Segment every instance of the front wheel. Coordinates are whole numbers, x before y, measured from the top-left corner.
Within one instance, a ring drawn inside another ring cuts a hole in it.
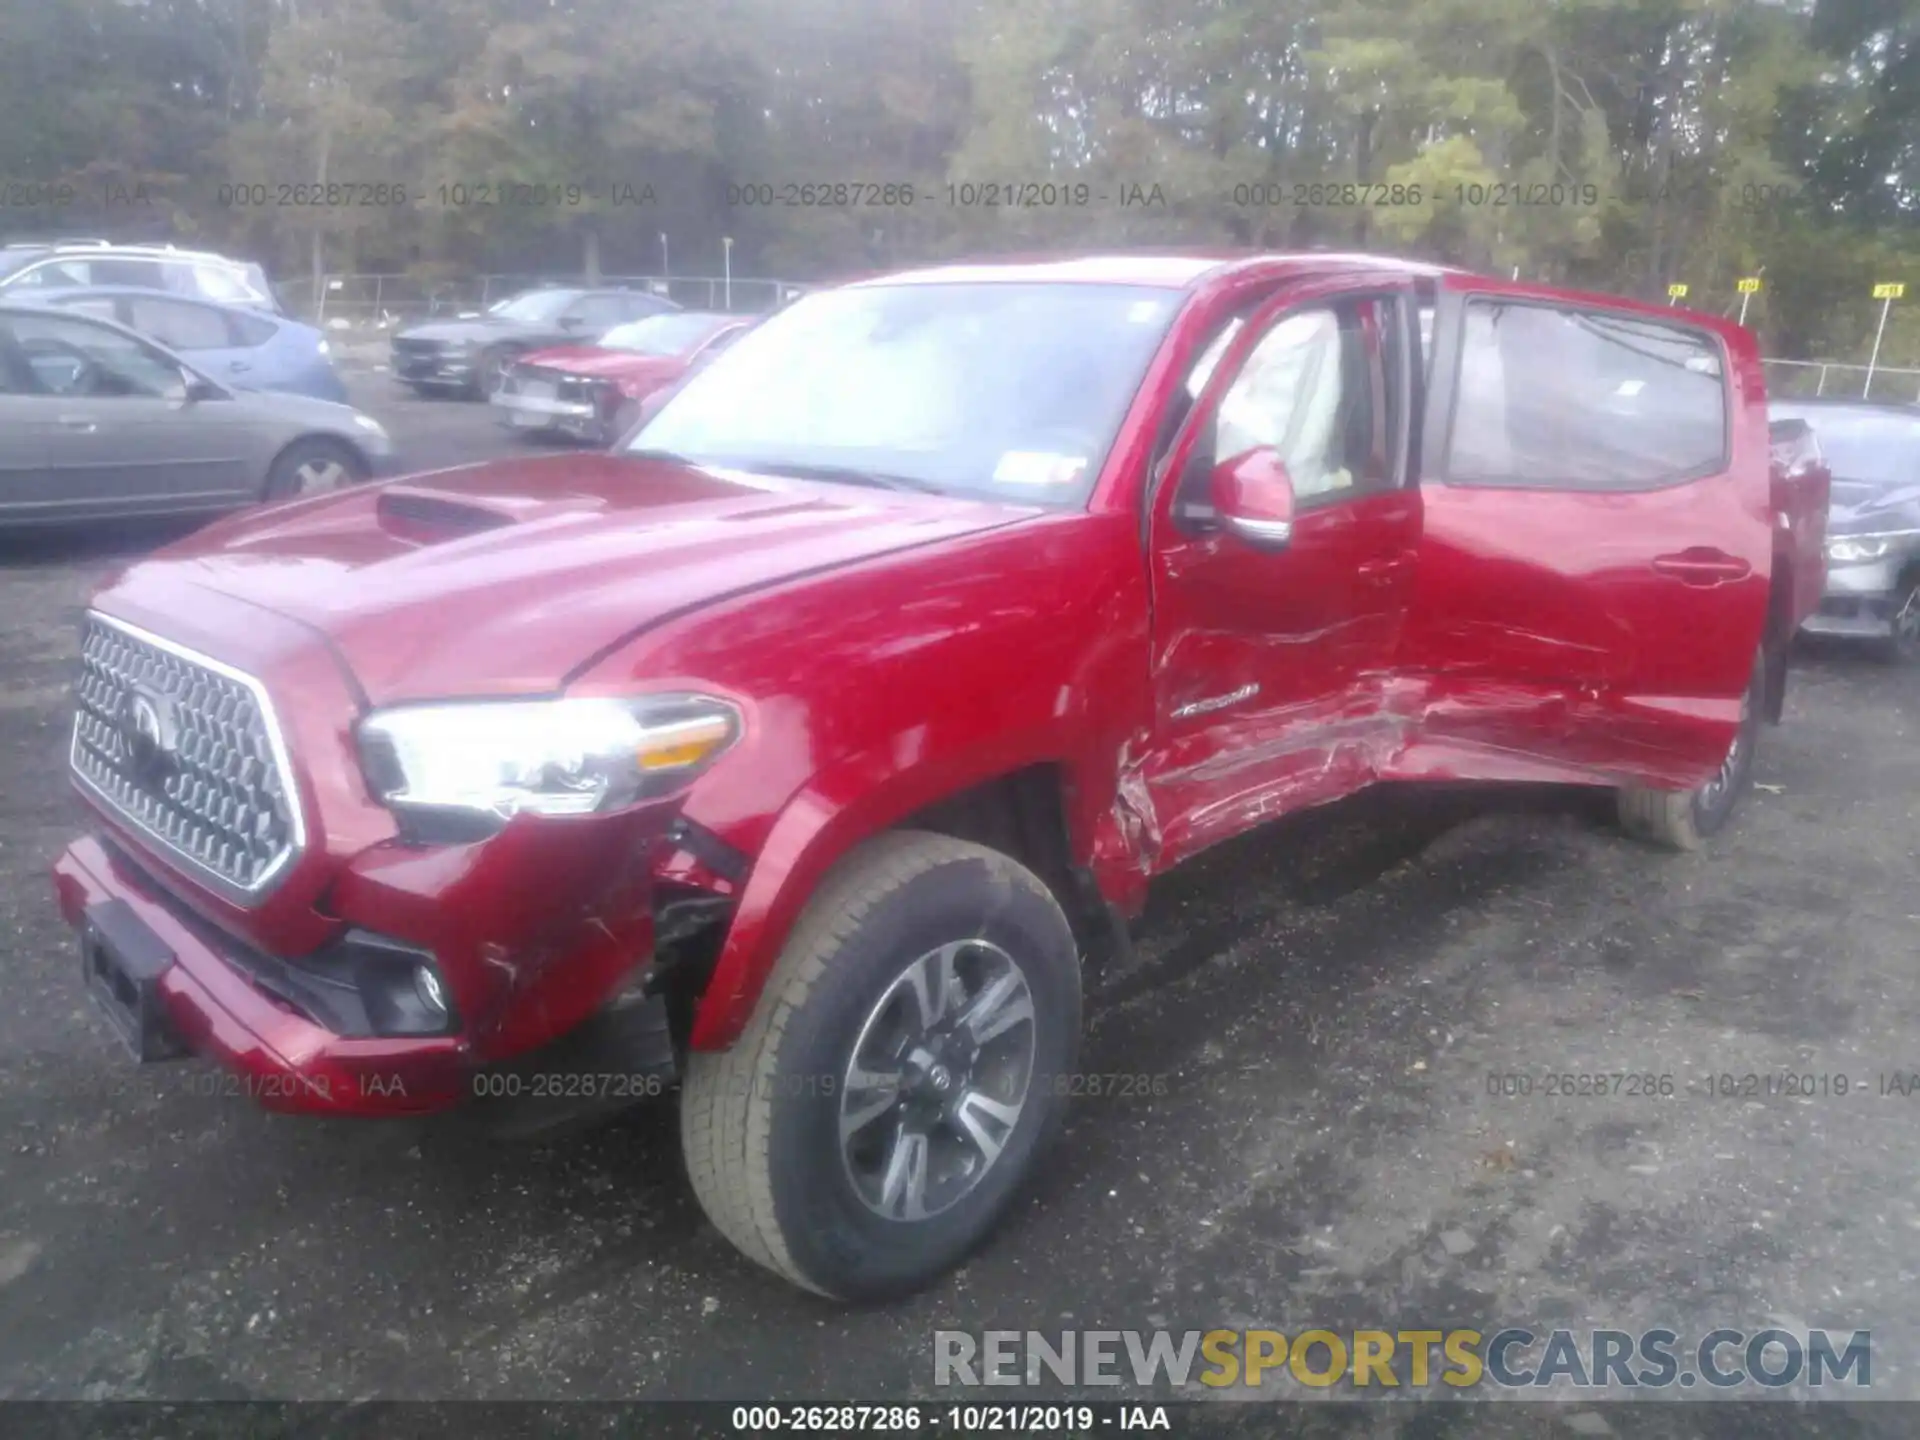
[[[1757,656],[1747,692],[1743,695],[1740,722],[1732,742],[1718,770],[1704,785],[1692,791],[1664,791],[1641,787],[1624,787],[1617,792],[1619,817],[1623,828],[1630,834],[1669,849],[1695,850],[1724,828],[1752,783],[1752,770],[1760,729],[1760,703],[1765,691],[1768,662],[1764,650]]]
[[[979,845],[924,832],[893,832],[858,847],[830,876],[796,925],[742,1038],[728,1051],[690,1056],[682,1100],[683,1147],[696,1196],[719,1230],[748,1257],[796,1284],[831,1298],[867,1301],[912,1292],[960,1262],[992,1229],[1058,1128],[1078,1052],[1081,994],[1077,947],[1068,921],[1047,886],[1011,858]]]

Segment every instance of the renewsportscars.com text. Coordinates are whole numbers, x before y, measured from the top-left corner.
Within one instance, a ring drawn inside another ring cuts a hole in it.
[[[1032,1385],[1243,1388],[1271,1391],[1289,1388],[1563,1388],[1614,1390],[1764,1387],[1868,1387],[1871,1383],[1871,1331],[1720,1328],[1690,1339],[1671,1329],[1548,1331],[1509,1326],[1495,1331],[1422,1329],[1305,1330],[1291,1336],[1275,1330],[935,1331],[934,1382],[937,1387]]]

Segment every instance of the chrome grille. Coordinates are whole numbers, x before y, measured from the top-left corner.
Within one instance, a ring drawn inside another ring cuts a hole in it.
[[[84,636],[70,764],[80,781],[139,830],[242,897],[259,892],[294,857],[303,837],[270,702],[256,680],[181,647],[99,616],[89,616]]]

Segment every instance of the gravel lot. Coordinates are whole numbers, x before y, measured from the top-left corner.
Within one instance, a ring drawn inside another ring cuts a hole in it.
[[[162,532],[0,543],[0,938],[8,992],[0,1014],[0,1398],[897,1398],[930,1392],[935,1328],[1479,1327],[1871,1328],[1874,1397],[1920,1399],[1914,1294],[1920,1263],[1920,1099],[1881,1093],[1886,1077],[1919,1073],[1919,675],[1828,647],[1801,655],[1784,727],[1764,737],[1754,800],[1719,846],[1701,856],[1664,856],[1625,842],[1592,797],[1555,791],[1374,793],[1222,848],[1168,883],[1140,930],[1138,965],[1097,982],[1085,1070],[1165,1076],[1165,1095],[1081,1101],[1062,1151],[1005,1231],[953,1281],[905,1305],[847,1314],[787,1290],[737,1258],[700,1218],[680,1171],[671,1110],[659,1107],[585,1135],[520,1148],[482,1145],[444,1124],[362,1124],[273,1117],[213,1092],[211,1072],[189,1064],[134,1070],[86,1005],[46,871],[77,818],[62,760],[75,618],[99,579]],[[396,397],[383,376],[356,381],[416,465],[448,464],[511,448],[477,406]],[[1497,1433],[1484,1406],[1447,1421],[1369,1406],[1315,1423],[1372,1435]],[[1562,1071],[1672,1075],[1671,1098],[1547,1098],[1544,1076]],[[1713,1097],[1708,1075],[1847,1075],[1847,1097]],[[1822,1434],[1912,1433],[1905,1406],[1825,1413]],[[1760,1434],[1761,1422],[1689,1406],[1678,1434]],[[1495,1099],[1489,1075],[1533,1077],[1533,1096]]]

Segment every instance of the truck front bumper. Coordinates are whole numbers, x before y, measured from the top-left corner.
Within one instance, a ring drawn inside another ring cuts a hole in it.
[[[339,1035],[298,1010],[262,972],[264,958],[217,934],[166,897],[135,866],[100,840],[90,835],[73,843],[55,864],[55,882],[62,914],[80,935],[83,974],[140,1060],[164,1059],[187,1050],[216,1060],[235,1075],[233,1089],[272,1109],[297,1112],[370,1115],[418,1114],[447,1108],[471,1094],[472,1056],[460,1036],[358,1038]],[[119,980],[100,978],[102,942],[118,951]],[[119,996],[100,996],[102,987],[118,987]]]
[[[89,834],[70,845],[53,867],[59,908],[78,935],[86,987],[139,1060],[161,1060],[192,1051],[215,1060],[235,1076],[230,1089],[275,1110],[344,1115],[416,1115],[447,1109],[474,1097],[525,1102],[620,1101],[657,1094],[675,1066],[661,1001],[648,992],[655,935],[647,857],[672,808],[663,805],[583,823],[515,822],[486,842],[433,848],[376,847],[340,869],[327,896],[331,937],[320,949],[296,956],[278,956],[203,917],[119,840]]]

